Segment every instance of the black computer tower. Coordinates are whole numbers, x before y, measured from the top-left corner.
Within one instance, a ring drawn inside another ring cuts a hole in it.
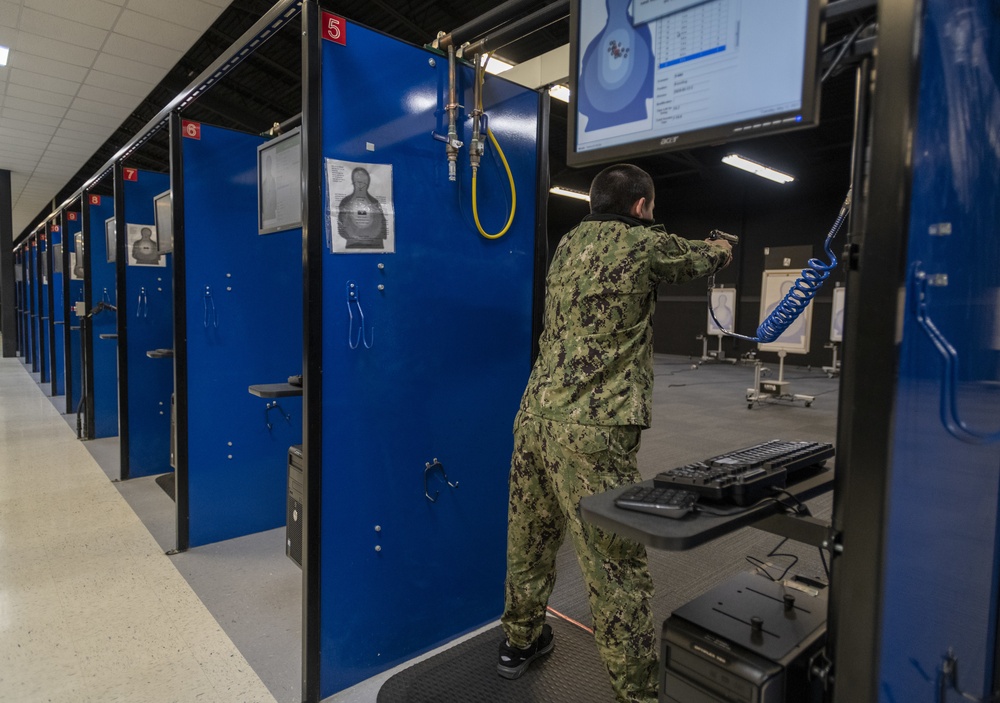
[[[809,675],[810,663],[825,645],[827,598],[825,588],[813,582],[809,585],[790,580],[784,585],[755,574],[742,573],[678,609],[664,623],[661,640],[660,703],[822,703],[822,683]]]
[[[290,447],[288,452],[287,477],[286,530],[286,543],[285,547],[286,555],[301,567],[302,563],[303,507],[305,501],[302,445],[295,445]]]

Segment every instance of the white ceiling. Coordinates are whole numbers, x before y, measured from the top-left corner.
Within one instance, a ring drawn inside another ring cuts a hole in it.
[[[18,236],[141,102],[228,5],[232,0],[0,0],[0,45],[11,47],[8,66],[0,68],[0,168],[12,171],[13,236]]]

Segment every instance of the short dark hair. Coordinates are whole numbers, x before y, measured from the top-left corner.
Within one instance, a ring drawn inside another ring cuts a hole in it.
[[[592,214],[607,214],[628,215],[634,203],[645,197],[648,203],[653,199],[655,192],[653,181],[649,174],[634,165],[622,163],[611,166],[603,170],[593,179],[590,189],[590,204]]]

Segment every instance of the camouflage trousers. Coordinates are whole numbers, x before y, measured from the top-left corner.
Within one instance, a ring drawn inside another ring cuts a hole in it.
[[[657,699],[657,650],[650,605],[653,590],[644,546],[580,521],[578,506],[580,498],[639,480],[636,461],[641,429],[636,426],[605,427],[562,423],[523,413],[516,417],[510,483],[505,610],[500,623],[512,646],[525,648],[540,635],[548,600],[556,580],[556,555],[568,530],[585,580],[598,648],[609,674],[618,701],[625,703],[655,703]]]

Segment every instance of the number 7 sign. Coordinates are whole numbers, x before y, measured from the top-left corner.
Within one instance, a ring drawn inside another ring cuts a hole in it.
[[[346,27],[344,18],[338,16],[328,12],[323,12],[322,15],[323,38],[342,45],[346,45]]]
[[[127,167],[123,167],[123,180],[128,181],[138,181],[138,172],[136,168]]]

